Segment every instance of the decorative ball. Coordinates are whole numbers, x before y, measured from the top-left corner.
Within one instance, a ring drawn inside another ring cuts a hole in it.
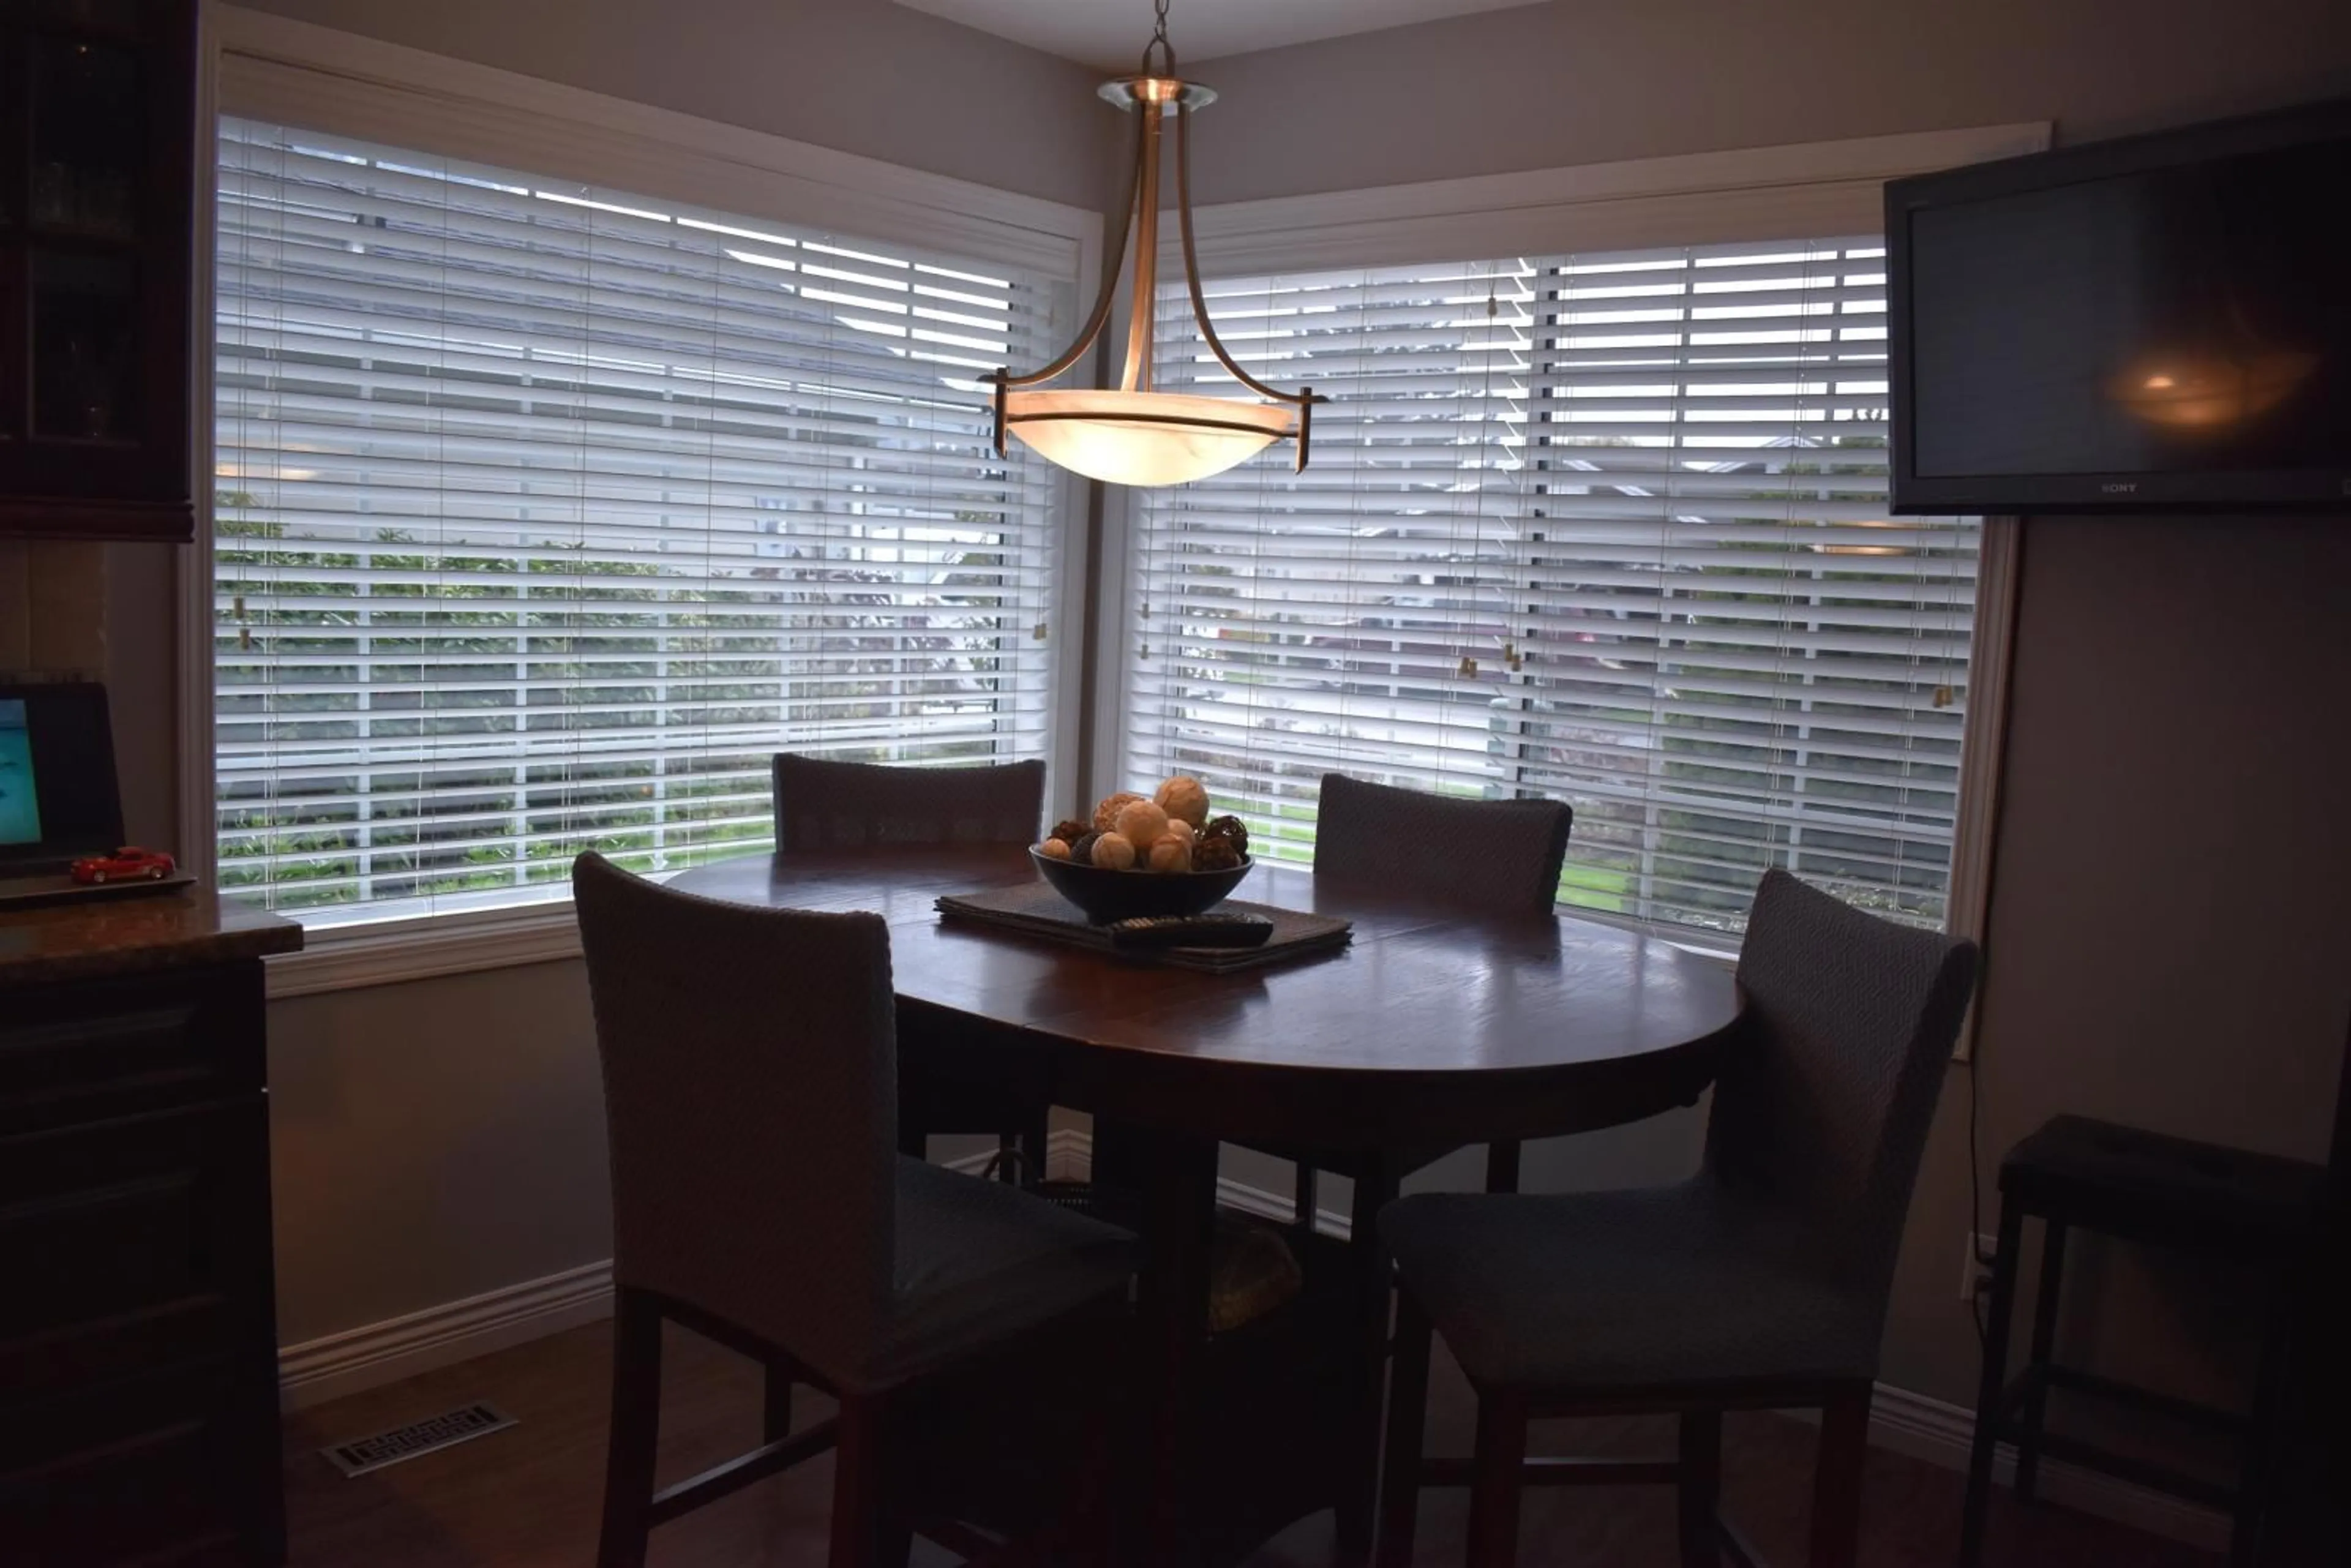
[[[1193,852],[1193,870],[1201,872],[1228,870],[1241,864],[1242,855],[1229,839],[1222,837],[1202,837],[1196,841]]]
[[[1186,776],[1176,776],[1165,780],[1155,792],[1155,800],[1172,819],[1180,819],[1196,828],[1206,821],[1209,806],[1207,792],[1198,779]]]
[[[1169,820],[1166,812],[1155,803],[1138,799],[1124,806],[1117,814],[1113,830],[1138,847],[1150,845],[1166,832]]]
[[[1181,818],[1171,816],[1165,836],[1179,838],[1188,848],[1194,844],[1196,836],[1194,825]]]
[[[1236,850],[1245,855],[1248,852],[1249,840],[1247,827],[1238,817],[1228,814],[1213,819],[1206,824],[1203,830],[1204,836],[1226,840],[1232,843]]]
[[[1039,847],[1039,852],[1048,858],[1066,861],[1071,859],[1071,845],[1058,836],[1044,841]]]
[[[1092,863],[1092,850],[1100,836],[1089,830],[1070,842],[1071,858],[1074,864],[1088,865]]]
[[[1137,857],[1135,849],[1132,841],[1119,833],[1113,831],[1099,834],[1092,846],[1091,863],[1098,867],[1114,870],[1128,870],[1134,868]]]
[[[1107,832],[1114,830],[1119,813],[1128,805],[1143,800],[1144,797],[1133,791],[1121,791],[1106,797],[1097,804],[1092,814],[1092,826],[1096,832]]]
[[[1193,870],[1191,845],[1186,841],[1171,833],[1161,837],[1150,844],[1148,854],[1149,870],[1162,873],[1184,873]]]
[[[1049,837],[1061,840],[1068,844],[1074,845],[1081,837],[1092,831],[1088,823],[1071,819],[1061,821],[1054,828]]]

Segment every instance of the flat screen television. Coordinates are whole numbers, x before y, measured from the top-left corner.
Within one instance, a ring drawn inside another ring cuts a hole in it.
[[[1893,509],[1899,513],[2293,509],[2351,510],[2351,100],[1952,170],[1888,183],[1889,350],[1894,429]]]

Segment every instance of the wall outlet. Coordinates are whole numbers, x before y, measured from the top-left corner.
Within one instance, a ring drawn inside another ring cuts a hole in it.
[[[1989,1295],[1991,1286],[1992,1266],[1996,1252],[1996,1236],[1977,1234],[1966,1238],[1959,1296],[1963,1302],[1972,1303]]]

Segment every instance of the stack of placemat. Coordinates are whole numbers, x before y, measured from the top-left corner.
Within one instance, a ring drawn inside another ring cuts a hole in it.
[[[1236,901],[1218,905],[1218,913],[1259,914],[1274,921],[1273,934],[1259,946],[1246,948],[1170,947],[1147,950],[1125,950],[1125,956],[1141,960],[1211,972],[1252,969],[1335,951],[1351,942],[1352,923],[1339,918]],[[1040,882],[963,895],[941,896],[935,904],[944,918],[1014,932],[1105,953],[1117,950],[1109,934],[1096,926],[1050,886]]]

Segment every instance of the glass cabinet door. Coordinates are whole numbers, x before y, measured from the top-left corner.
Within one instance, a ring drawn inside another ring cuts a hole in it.
[[[193,525],[189,435],[195,0],[0,0],[0,534],[47,532],[123,538],[188,538]]]

